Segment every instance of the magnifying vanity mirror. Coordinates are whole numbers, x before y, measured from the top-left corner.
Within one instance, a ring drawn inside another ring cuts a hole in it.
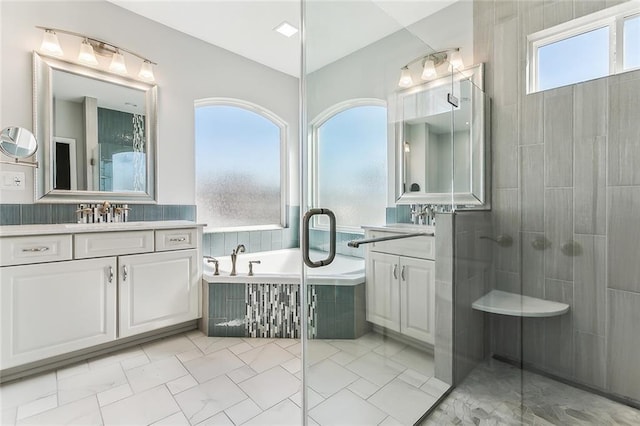
[[[34,53],[34,103],[36,136],[41,149],[37,152],[41,167],[37,175],[36,201],[99,201],[103,200],[145,202],[155,201],[155,174],[157,87],[151,84],[108,73],[95,69]]]
[[[28,165],[28,166],[37,167],[37,163],[21,161],[32,156],[37,152],[37,141],[34,135],[29,130],[19,127],[7,127],[0,132],[0,152],[5,155],[15,160],[15,162],[4,162],[2,163]]]
[[[453,184],[453,200],[456,205],[472,208],[488,208],[489,147],[485,123],[489,123],[487,115],[489,110],[483,88],[483,66],[481,64],[397,93],[395,130],[396,146],[396,203],[401,204],[452,204],[452,182]]]

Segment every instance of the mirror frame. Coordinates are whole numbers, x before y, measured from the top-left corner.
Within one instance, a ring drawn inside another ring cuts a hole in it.
[[[148,203],[156,203],[157,189],[157,85],[109,73],[33,52],[33,126],[39,147],[37,154],[40,167],[36,172],[35,202],[101,202],[105,200],[114,201]],[[142,91],[145,93],[145,139],[147,164],[146,177],[147,187],[146,192],[125,192],[82,190],[57,190],[53,188],[54,177],[53,156],[53,90],[52,77],[54,69]]]
[[[453,201],[456,205],[465,206],[474,209],[490,209],[489,185],[490,181],[490,163],[489,124],[489,101],[484,91],[484,64],[481,63],[408,89],[396,92],[394,101],[395,107],[395,115],[391,117],[394,128],[395,204],[419,204],[452,205],[452,192],[440,193],[418,193],[404,192],[404,184],[403,180],[404,172],[404,98],[437,87],[464,80],[468,80],[483,92],[483,101],[472,100],[471,115],[478,115],[482,122],[480,128],[476,125],[471,127],[470,131],[472,139],[477,137],[481,146],[479,153],[479,163],[477,167],[472,164],[470,188],[470,192],[457,192],[453,194]],[[473,144],[470,144],[470,148],[473,154]]]

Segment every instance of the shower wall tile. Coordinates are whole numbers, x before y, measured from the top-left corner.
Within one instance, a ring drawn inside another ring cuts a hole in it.
[[[640,95],[640,72],[636,71],[625,76],[618,76],[609,78],[609,114],[608,141],[609,177],[608,184],[613,186],[622,185],[640,185],[640,168],[637,163],[640,156],[640,145],[637,138],[640,133]]]
[[[640,334],[638,326],[640,322],[640,294],[609,289],[609,315],[607,345],[607,381],[609,390],[616,394],[630,397],[640,402],[640,369],[637,362],[640,358]]]
[[[539,366],[545,365],[545,358],[546,350],[545,346],[546,330],[546,318],[523,318],[522,323],[522,350],[523,362]]]
[[[545,155],[544,167],[545,173],[545,187],[573,187],[573,86],[546,91],[544,95],[544,133]]]
[[[604,389],[606,385],[606,350],[605,337],[598,335],[576,331],[575,336],[575,349],[574,353],[575,379],[579,382]]]
[[[602,9],[606,7],[606,3],[605,0],[574,0],[574,17],[576,18],[593,13]]]
[[[517,104],[518,95],[518,20],[516,17],[500,22],[496,22],[494,28],[494,45],[493,60],[495,69],[500,71],[501,78],[494,80],[494,95],[493,100],[497,106],[501,106]]]
[[[519,244],[520,212],[518,206],[518,189],[501,189],[494,191],[494,197],[493,208],[495,225],[494,226],[496,237],[501,235],[510,236],[513,240],[513,245],[506,247],[495,245],[494,253],[496,257],[496,268],[503,271],[518,272],[520,268],[519,261]]]
[[[493,155],[492,159],[493,167],[493,185],[495,189],[504,188],[518,188],[518,169],[513,164],[517,164],[518,154],[517,113],[517,109],[516,105],[502,106],[495,105],[493,110],[494,118],[492,126],[492,135]]]
[[[547,318],[545,333],[545,365],[546,369],[569,377],[573,376],[573,367],[574,347],[573,340],[574,336],[572,312],[559,316]],[[573,299],[573,283],[569,281],[564,281],[548,279],[545,282],[545,299],[569,304],[570,306],[574,306]]]
[[[545,2],[544,9],[544,27],[547,28],[554,26],[567,21],[573,19],[573,2],[565,0],[551,0]]]
[[[545,252],[545,277],[548,278],[569,281],[573,281],[573,258],[563,253],[561,249],[564,244],[569,243],[573,240],[573,189],[547,189],[545,192],[545,236],[551,241],[551,245]]]
[[[640,187],[609,187],[609,192],[607,253],[608,261],[608,288],[631,291],[640,293],[640,263],[638,253],[640,253],[640,209]]]
[[[574,260],[575,286],[574,293],[574,303],[572,307],[575,330],[604,337],[606,329],[606,236],[576,235],[575,240],[583,250]]]
[[[609,103],[608,90],[609,83],[607,78],[602,78],[575,85],[574,90],[574,103],[576,107],[573,112],[574,114],[574,133],[576,144],[581,140],[585,138],[590,138],[607,135],[608,117],[608,107]]]
[[[450,384],[454,384],[453,377],[453,308],[452,304],[453,298],[453,287],[451,282],[445,282],[436,280],[436,303],[435,322],[434,367],[434,376],[439,379]]]
[[[522,319],[519,317],[515,317],[499,315],[490,315],[491,333],[491,345],[493,352],[509,358],[513,360],[521,360],[522,339],[521,324]]]
[[[538,145],[544,142],[543,136],[544,96],[544,92],[539,92],[523,96],[520,105],[520,136],[519,141],[520,145]],[[538,163],[538,167],[542,166],[542,161]]]
[[[576,140],[575,155],[575,233],[604,235],[606,231],[606,151],[606,135],[596,137],[588,137]]]
[[[520,278],[519,274],[515,273],[496,270],[495,274],[496,278],[495,289],[503,291],[512,293],[521,294],[521,289]]]
[[[540,298],[544,298],[544,253],[545,237],[543,233],[521,233],[522,249],[522,294],[528,296]]]
[[[544,184],[544,145],[530,145],[520,147],[520,159],[521,181],[520,187],[521,201],[521,227],[522,231],[537,232],[544,232],[544,195],[545,191]]]

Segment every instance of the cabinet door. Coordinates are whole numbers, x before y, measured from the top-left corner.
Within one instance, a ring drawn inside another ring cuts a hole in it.
[[[0,268],[1,346],[0,368],[3,369],[111,341],[115,338],[116,302],[116,258],[106,258],[26,265]]]
[[[400,257],[401,309],[402,314],[401,325],[401,332],[411,337],[434,344],[435,306],[435,262],[428,260]]]
[[[198,301],[197,250],[181,250],[176,251],[126,256],[119,257],[119,337],[125,337],[198,318]]]
[[[398,276],[399,272],[398,256],[374,252],[369,252],[366,268],[366,295],[367,301],[366,320],[395,331],[400,331],[400,293]]]

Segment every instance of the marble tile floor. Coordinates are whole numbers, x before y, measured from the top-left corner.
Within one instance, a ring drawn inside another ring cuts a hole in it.
[[[592,393],[559,382],[532,372],[524,371],[511,365],[492,359],[475,368],[464,381],[449,394],[422,425],[595,425],[600,426],[617,425],[640,426],[640,411]]]
[[[213,338],[195,330],[106,355],[47,373],[0,385],[0,425],[114,424],[142,425],[301,425],[301,342],[289,339]],[[309,425],[412,425],[449,386],[433,377],[433,357],[372,332],[356,340],[315,340],[309,342]]]

